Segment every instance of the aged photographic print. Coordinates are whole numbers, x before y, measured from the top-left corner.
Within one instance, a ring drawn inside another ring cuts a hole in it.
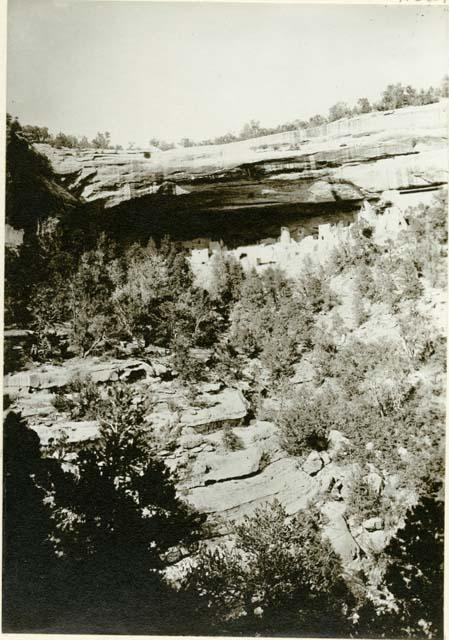
[[[443,638],[444,443],[446,411],[448,108],[449,8],[444,6],[53,0],[8,0],[5,214],[2,630],[7,633],[376,638]]]

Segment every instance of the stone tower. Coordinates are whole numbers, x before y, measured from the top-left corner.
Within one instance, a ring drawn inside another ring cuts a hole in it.
[[[291,238],[289,229],[286,227],[282,227],[281,230],[280,243],[283,244],[288,244],[291,242]]]

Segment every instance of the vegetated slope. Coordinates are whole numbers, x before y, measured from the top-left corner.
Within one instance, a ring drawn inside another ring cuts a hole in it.
[[[309,265],[299,277],[290,281],[277,269],[244,274],[236,259],[224,252],[215,255],[209,292],[196,285],[184,255],[169,244],[121,249],[103,237],[95,248],[68,265],[66,279],[55,279],[66,254],[54,237],[44,238],[49,278],[35,289],[46,301],[32,309],[35,345],[31,356],[45,366],[8,377],[8,387],[17,394],[16,409],[27,409],[37,431],[44,421],[48,431],[71,418],[62,441],[55,440],[46,451],[70,466],[91,455],[92,439],[73,441],[85,429],[98,440],[100,458],[116,440],[128,417],[113,408],[127,384],[136,410],[149,398],[149,405],[132,414],[138,442],[149,446],[144,456],[138,446],[139,470],[155,457],[167,461],[185,498],[208,515],[209,530],[201,531],[202,539],[231,534],[235,546],[200,550],[199,561],[181,580],[182,592],[189,602],[190,621],[195,631],[348,635],[436,636],[441,632],[442,503],[441,499],[444,408],[445,327],[439,319],[445,304],[447,235],[446,202],[442,193],[433,205],[409,211],[409,225],[394,242],[376,245],[370,225],[354,225],[350,242],[341,245],[326,265]],[[84,530],[84,502],[76,502],[56,480],[52,490],[59,499],[56,526],[66,531],[66,538],[56,534],[56,551],[75,556]],[[110,471],[112,502],[144,490],[145,501],[153,496],[135,474],[132,455]],[[110,552],[109,510],[95,511],[89,514],[103,524],[104,543],[93,547],[93,556]],[[252,413],[243,402],[240,410],[229,411],[222,394],[224,385],[242,391]],[[77,368],[96,377],[97,387],[85,380],[73,385],[65,374]],[[132,351],[137,362],[108,367],[107,361]],[[92,466],[83,466],[83,491],[91,491]],[[30,408],[43,395],[27,393],[41,386],[46,388],[45,406]],[[182,540],[173,535],[174,557],[183,556]],[[165,534],[158,529],[157,548],[167,552]],[[112,410],[114,430],[108,431],[104,413]],[[111,394],[104,386],[116,380],[119,388]],[[159,572],[174,560],[165,555]],[[136,521],[159,511],[139,512]],[[47,411],[52,402],[59,416]],[[59,399],[47,394],[59,388]],[[82,425],[79,418],[98,422]],[[48,368],[49,359],[60,365]]]
[[[322,269],[312,271],[273,301],[265,284],[256,298],[258,280],[246,291],[232,312],[231,339],[238,348],[261,363],[255,394],[264,397],[258,417],[273,420],[280,428],[284,447],[303,462],[303,469],[322,480],[323,495],[311,503],[322,508],[314,520],[345,559],[346,584],[356,602],[346,595],[347,617],[353,621],[352,631],[361,635],[428,636],[440,635],[442,622],[443,448],[445,406],[446,222],[447,200],[438,200],[430,207],[419,207],[409,213],[409,226],[394,243],[374,244],[369,225],[353,227],[353,241],[342,246]],[[235,549],[204,550],[199,566],[186,579],[188,587],[204,593],[204,607],[217,612],[215,622],[236,630],[249,628],[265,634],[290,631],[311,632],[303,616],[311,614],[304,600],[304,581],[306,558],[302,526],[312,527],[307,541],[313,545],[313,527],[301,518],[289,520],[289,503],[256,512],[256,518],[237,525]],[[316,584],[316,615],[331,590],[334,605],[340,593],[335,575],[322,594]],[[299,294],[303,304],[313,308],[313,317],[309,325],[292,307]],[[314,569],[324,571],[322,547],[316,558],[313,546]],[[344,436],[339,455],[335,452],[334,429]],[[336,616],[327,628],[338,630],[342,620]],[[301,579],[296,573],[296,561],[302,566]],[[230,591],[219,592],[229,584],[238,585]],[[297,363],[298,345],[303,355]]]

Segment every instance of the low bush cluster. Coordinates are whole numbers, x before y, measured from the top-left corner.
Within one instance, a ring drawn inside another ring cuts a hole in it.
[[[100,404],[102,400],[101,394],[97,384],[89,377],[76,376],[65,388],[58,390],[54,397],[53,404],[58,411],[68,413],[71,419],[76,420],[95,420],[100,410]]]
[[[235,451],[244,448],[243,440],[233,431],[231,427],[226,426],[223,431],[222,441],[224,446],[226,450],[231,451]]]

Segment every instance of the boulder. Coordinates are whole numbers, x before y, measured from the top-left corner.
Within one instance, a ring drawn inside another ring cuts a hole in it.
[[[323,515],[325,515],[328,522],[323,528],[323,536],[329,540],[334,550],[342,559],[346,563],[350,563],[358,556],[359,550],[359,546],[350,531],[346,523],[344,516],[346,505],[341,502],[330,501],[324,504],[321,508]]]
[[[192,483],[200,476],[200,482],[205,486],[219,482],[241,478],[245,478],[258,472],[261,458],[261,451],[255,448],[230,452],[224,455],[220,454],[207,452],[206,447],[203,455],[199,455],[192,470]]]
[[[340,499],[339,492],[339,488],[341,484],[338,479],[339,472],[338,467],[333,463],[328,464],[319,473],[317,479],[320,484],[320,493],[326,493],[331,492],[335,499]]]
[[[390,538],[386,531],[382,530],[366,531],[366,530],[356,538],[361,548],[367,553],[376,555],[380,553],[384,550],[388,543]]]
[[[329,447],[328,448],[328,453],[332,459],[337,459],[340,455],[344,454],[351,445],[350,440],[339,431],[337,430],[330,430],[328,436]]]
[[[42,406],[34,405],[30,404],[22,409],[21,412],[22,417],[29,419],[32,418],[49,416],[55,412],[55,408],[51,405],[46,404]]]
[[[184,426],[194,427],[198,432],[205,433],[216,430],[228,425],[232,426],[240,424],[246,416],[249,404],[238,389],[227,388],[219,393],[209,394],[202,394],[201,401],[207,406],[203,407],[191,407],[182,413],[180,422]]]
[[[99,424],[95,421],[65,421],[48,426],[44,425],[33,425],[31,428],[38,434],[42,446],[49,446],[61,437],[67,436],[67,443],[72,444],[83,442],[96,440],[99,436]]]
[[[153,374],[157,377],[163,377],[168,374],[169,370],[168,367],[161,363],[155,362],[153,362],[151,366],[152,366]]]
[[[215,394],[213,393],[217,393],[222,389],[224,385],[220,382],[211,382],[209,383],[205,383],[202,388],[203,392],[210,393]]]
[[[110,367],[98,369],[91,370],[89,373],[90,379],[95,383],[102,383],[111,381],[117,381],[119,378],[119,374],[117,370],[114,366],[110,366]]]
[[[181,435],[178,440],[178,446],[182,449],[193,449],[201,445],[205,442],[204,436],[196,433],[193,429],[189,428],[184,428]]]
[[[320,510],[325,517],[326,523],[323,528],[323,533],[331,542],[335,550],[344,558],[348,561],[354,559],[358,550],[358,546],[347,525],[345,517],[346,506],[343,502],[328,501],[322,505]]]
[[[276,498],[281,502],[289,514],[295,513],[299,510],[306,507],[318,492],[318,486],[315,480],[298,467],[297,460],[290,458],[284,458],[272,463],[259,473],[248,478],[231,480],[193,488],[188,491],[186,498],[194,507],[205,513],[226,515],[226,519],[240,519],[244,514],[249,514],[257,507]]]
[[[384,483],[383,479],[381,475],[375,471],[370,471],[370,473],[366,476],[366,480],[371,489],[379,495],[383,487]]]
[[[303,465],[303,471],[311,476],[315,475],[322,469],[323,465],[323,461],[320,455],[317,451],[312,451],[307,458]]]
[[[381,517],[374,517],[367,519],[362,522],[362,526],[368,531],[374,531],[379,530],[383,527],[383,522]]]

